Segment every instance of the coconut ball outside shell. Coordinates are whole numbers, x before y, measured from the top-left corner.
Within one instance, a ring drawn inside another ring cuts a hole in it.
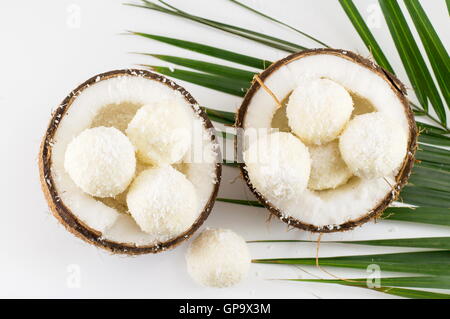
[[[310,156],[307,147],[297,138],[290,133],[282,132],[273,132],[275,133],[265,134],[254,140],[249,147],[244,153],[244,160],[249,177],[253,186],[263,195],[269,199],[279,199],[288,200],[297,196],[306,189],[310,173],[311,163]]]
[[[296,88],[290,96],[288,102],[286,111],[289,125],[293,133],[299,137],[305,143],[319,145],[327,143],[338,137],[345,125],[349,120],[353,110],[353,101],[350,95],[344,87],[329,79],[313,79],[315,80],[305,81]]]
[[[142,230],[147,233],[155,235],[159,240],[163,241],[177,236],[189,229],[198,217],[198,203],[196,191],[193,184],[181,173],[172,167],[168,165],[162,167],[150,168],[140,173],[133,182],[130,187],[127,196],[126,201],[131,215]]]
[[[128,186],[134,176],[136,165],[135,151],[133,146],[126,136],[116,128],[110,127],[97,127],[84,130],[68,144],[65,154],[64,165],[65,169],[75,184],[88,194],[99,197],[112,197],[124,191]]]
[[[339,147],[343,158],[350,170],[356,175],[365,178],[376,178],[386,176],[397,170],[403,161],[407,151],[407,136],[399,125],[389,118],[379,112],[375,112],[357,116],[350,121],[340,138]]]
[[[192,135],[191,120],[184,106],[176,100],[165,100],[143,106],[138,110],[126,129],[126,133],[137,150],[137,155],[140,160],[148,164],[157,165],[171,164],[180,161],[190,147]]]
[[[347,166],[340,155],[339,144],[337,140],[336,140],[324,145],[308,147],[311,158],[311,171],[308,188],[315,190],[333,189],[347,182],[348,180],[353,174]]]
[[[246,243],[244,239],[232,231],[227,229],[206,229],[193,241],[189,247],[186,255],[187,269],[190,276],[198,283],[204,286],[215,287],[228,287],[236,284],[245,278],[249,269],[251,260],[250,254]]]

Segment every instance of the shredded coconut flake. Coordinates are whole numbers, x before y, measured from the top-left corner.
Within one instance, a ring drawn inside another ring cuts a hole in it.
[[[126,132],[128,136],[137,150],[138,157],[143,161],[149,164],[154,164],[158,165],[175,163],[181,159],[187,151],[190,145],[192,133],[191,122],[188,111],[185,107],[173,99],[166,101],[162,101],[155,103],[146,105],[139,109],[134,117],[128,125]]]
[[[304,142],[308,144],[315,144],[320,145],[331,141],[339,135],[350,118],[353,108],[353,102],[351,97],[344,87],[328,79],[305,80],[304,83],[298,86],[291,95],[286,109],[289,125],[294,133]]]
[[[186,257],[188,272],[193,279],[201,285],[213,287],[228,287],[236,284],[242,280],[247,275],[251,260],[248,248],[244,239],[232,231],[225,229],[206,229],[192,242],[187,252]]]
[[[308,150],[304,144],[290,133],[279,132],[275,132],[270,134],[265,135],[254,141],[244,153],[244,159],[251,182],[260,193],[270,200],[275,199],[283,199],[287,200],[300,195],[306,188],[309,177],[311,164]]]
[[[311,158],[311,172],[308,187],[314,190],[321,190],[335,188],[345,183],[352,175],[352,173],[344,162],[341,157],[337,140],[336,140],[325,145],[317,146],[312,146],[308,147]]]
[[[77,186],[90,195],[100,197],[109,197],[117,195],[126,189],[134,175],[136,164],[134,149],[127,137],[117,129],[110,127],[96,127],[98,128],[87,129],[73,139],[67,148],[65,155],[64,167]]]
[[[161,242],[177,236],[188,229],[196,221],[198,204],[196,190],[190,181],[181,173],[170,166],[155,168],[151,168],[141,172],[131,185],[127,197],[127,205],[132,216],[143,231],[156,236]]]
[[[343,159],[355,175],[366,178],[374,178],[386,176],[392,173],[399,168],[407,152],[407,137],[403,130],[396,123],[386,116],[379,112],[375,112],[358,116],[351,121],[341,136],[339,145]]]

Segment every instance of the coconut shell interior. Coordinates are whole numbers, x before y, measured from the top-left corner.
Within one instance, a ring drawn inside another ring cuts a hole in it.
[[[217,163],[215,168],[216,180],[213,190],[206,205],[195,222],[188,230],[176,237],[167,241],[145,246],[138,246],[126,243],[120,243],[104,239],[101,233],[91,228],[76,217],[60,198],[51,173],[52,161],[52,142],[61,120],[70,108],[73,102],[82,91],[97,82],[114,77],[123,76],[138,76],[162,83],[172,89],[181,93],[184,98],[191,106],[193,110],[203,119],[204,127],[214,132],[213,125],[203,110],[196,109],[193,105],[198,105],[195,99],[185,89],[169,79],[165,77],[145,70],[131,69],[117,70],[95,75],[74,89],[61,103],[53,113],[49,124],[41,144],[39,155],[39,166],[41,185],[44,194],[50,209],[53,214],[65,227],[69,231],[78,237],[89,243],[107,250],[113,253],[132,255],[152,253],[156,253],[173,248],[190,237],[203,223],[209,215],[213,207],[219,188],[221,176],[221,163]],[[211,139],[213,143],[217,144],[216,135],[212,134]],[[216,151],[219,152],[218,146]]]
[[[263,205],[274,215],[284,222],[293,227],[313,232],[326,233],[350,230],[380,216],[383,212],[398,196],[401,189],[407,182],[414,164],[415,158],[415,152],[417,148],[417,130],[413,113],[410,108],[408,100],[406,96],[407,92],[405,86],[399,79],[370,60],[350,51],[334,49],[315,49],[313,50],[307,50],[290,55],[285,58],[275,62],[260,74],[259,78],[264,82],[270,75],[281,67],[293,61],[312,55],[324,54],[337,56],[357,64],[377,74],[388,83],[393,91],[400,100],[407,118],[409,130],[408,137],[407,152],[400,169],[395,178],[396,184],[392,185],[393,191],[387,194],[378,204],[365,214],[359,218],[351,220],[331,229],[324,227],[319,227],[311,224],[305,223],[293,217],[287,217],[255,188],[252,184],[245,166],[242,162],[239,165],[242,175],[247,185],[260,202]],[[254,95],[261,87],[257,81],[253,81],[251,86],[247,92],[237,114],[235,126],[238,128],[244,128],[244,121],[250,102]],[[235,143],[236,153],[242,159],[242,143]]]

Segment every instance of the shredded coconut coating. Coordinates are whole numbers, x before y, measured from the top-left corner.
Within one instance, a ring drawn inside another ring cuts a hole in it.
[[[137,150],[137,155],[139,159],[148,164],[157,165],[171,164],[180,161],[189,148],[192,135],[191,118],[187,112],[186,107],[174,99],[171,99],[145,105],[139,109],[134,117],[127,126],[126,133]]]
[[[228,287],[236,284],[243,280],[247,274],[250,266],[251,258],[247,245],[244,239],[232,231],[227,229],[206,229],[193,241],[188,249],[186,256],[187,268],[189,274],[196,282],[204,286],[217,287]]]
[[[342,131],[345,125],[349,120],[353,110],[353,102],[351,97],[344,87],[328,79],[314,79],[316,80],[305,81],[296,88],[291,95],[288,102],[286,111],[289,125],[292,131],[306,144],[314,144],[319,145],[327,143],[335,139]]]
[[[392,120],[379,112],[366,114],[357,116],[351,120],[340,138],[339,147],[343,158],[350,170],[356,175],[365,178],[374,178],[386,176],[396,171],[402,163],[407,151],[407,136],[402,128]]]
[[[281,199],[288,200],[298,196],[306,189],[310,173],[311,163],[310,156],[307,147],[297,138],[290,133],[280,132],[276,132],[262,136],[252,142],[247,151],[244,152],[244,159],[250,180],[252,184],[262,195],[270,200],[277,199]]]
[[[325,145],[317,146],[312,146],[308,147],[311,158],[311,171],[308,188],[315,190],[333,189],[347,182],[352,175],[352,173],[343,160],[340,154],[339,145],[337,139]]]
[[[172,167],[168,165],[162,167],[150,168],[140,173],[131,185],[127,195],[127,203],[130,213],[142,231],[156,236],[161,242],[175,237],[179,235],[190,228],[195,221],[198,215],[198,203],[196,191],[192,183],[181,173]]]
[[[116,128],[103,126],[84,130],[69,143],[65,152],[64,167],[68,174],[78,187],[86,193],[98,197],[112,197],[124,191],[128,186],[134,176],[136,165],[135,151],[133,146],[126,136]]]

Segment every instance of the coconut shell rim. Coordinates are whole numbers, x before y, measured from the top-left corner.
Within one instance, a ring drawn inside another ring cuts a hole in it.
[[[120,243],[102,238],[101,232],[93,229],[76,217],[60,198],[51,173],[52,140],[57,130],[61,120],[74,101],[83,90],[100,81],[115,77],[126,76],[139,76],[159,82],[180,93],[189,104],[194,112],[203,119],[203,126],[212,132],[211,141],[217,145],[217,136],[213,125],[203,109],[194,107],[199,104],[187,90],[173,81],[161,75],[147,70],[135,69],[120,69],[94,75],[70,92],[53,112],[40,146],[38,162],[41,187],[50,210],[60,223],[70,232],[88,243],[104,249],[114,254],[136,255],[160,252],[174,248],[192,236],[209,216],[216,200],[221,180],[222,164],[218,162],[215,169],[216,182],[209,198],[198,218],[190,228],[178,236],[167,241],[149,245],[138,246],[130,243]],[[221,157],[220,148],[216,147],[217,156]]]
[[[249,177],[244,163],[238,164],[242,175],[248,187],[262,205],[273,215],[290,226],[307,231],[319,233],[327,233],[347,231],[363,224],[371,220],[376,220],[393,201],[397,199],[398,195],[403,187],[407,184],[408,179],[415,161],[415,154],[417,147],[417,129],[413,113],[406,98],[407,92],[405,85],[394,75],[376,64],[372,61],[348,50],[322,48],[320,49],[311,49],[292,54],[273,63],[258,75],[263,82],[274,72],[288,63],[308,56],[320,54],[325,54],[337,56],[348,60],[364,67],[382,77],[390,86],[400,100],[404,108],[408,121],[409,131],[407,152],[402,165],[396,177],[396,184],[392,186],[394,191],[389,192],[375,207],[360,217],[330,228],[326,226],[318,226],[303,222],[291,216],[284,216],[281,210],[280,210],[261,194],[256,189],[252,184]],[[243,124],[248,106],[253,96],[261,87],[259,83],[254,80],[246,93],[237,113],[235,125],[236,128],[243,128]],[[238,149],[238,145],[236,141],[235,146],[236,154],[240,154]]]

